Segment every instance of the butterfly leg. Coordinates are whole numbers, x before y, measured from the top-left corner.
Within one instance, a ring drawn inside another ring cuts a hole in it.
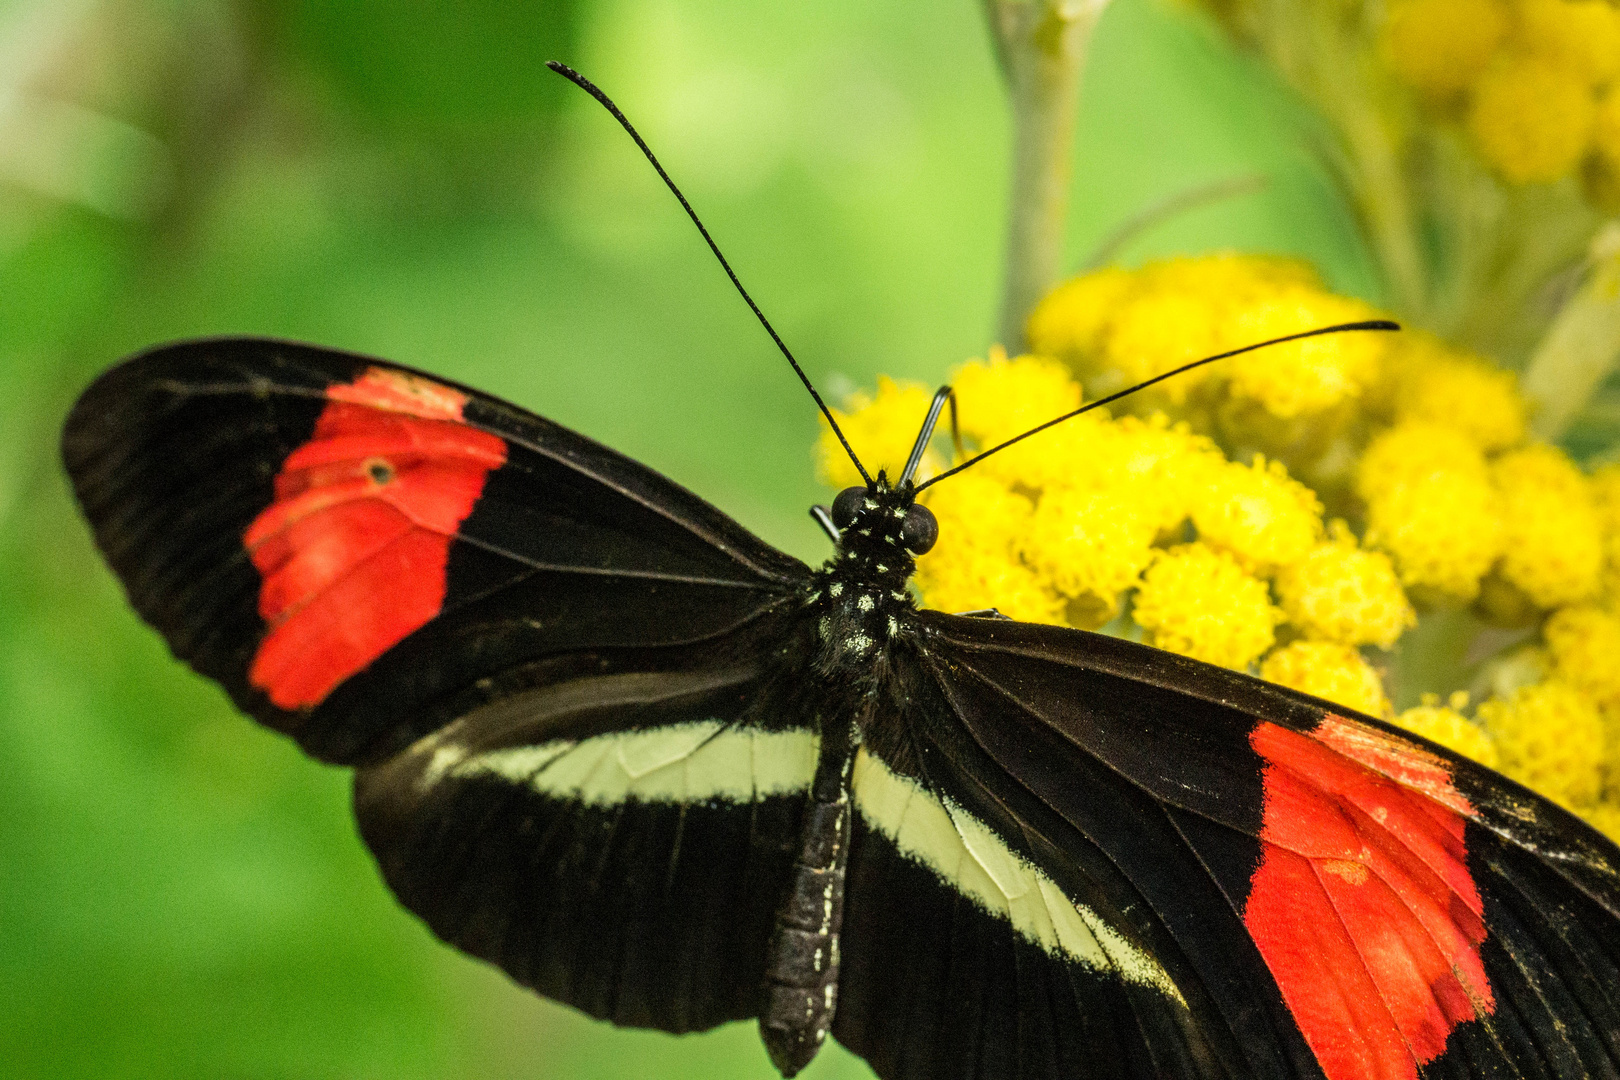
[[[848,722],[826,726],[810,800],[806,803],[799,851],[777,918],[767,957],[764,1004],[759,1017],[762,1038],[773,1063],[784,1076],[792,1077],[814,1058],[831,1027],[835,1010],[839,969],[839,940],[852,821],[850,778],[854,754],[853,725]]]

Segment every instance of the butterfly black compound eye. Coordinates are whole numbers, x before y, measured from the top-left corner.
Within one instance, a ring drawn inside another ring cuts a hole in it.
[[[914,555],[920,555],[930,551],[937,541],[939,530],[937,519],[927,507],[914,503],[907,511],[901,530],[901,541],[903,546]]]
[[[841,491],[832,504],[830,514],[833,524],[840,530],[849,528],[854,522],[868,496],[868,489],[863,486],[852,486]]]

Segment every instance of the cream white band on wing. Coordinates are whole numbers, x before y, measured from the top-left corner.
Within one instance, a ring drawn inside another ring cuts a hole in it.
[[[527,786],[538,793],[590,805],[611,805],[632,799],[643,802],[689,803],[713,800],[746,803],[766,796],[805,791],[814,775],[818,750],[818,736],[806,730],[768,731],[727,725],[711,720],[475,753],[450,743],[435,747],[419,782],[425,789],[446,776],[459,778],[491,776]]]
[[[853,794],[857,810],[872,828],[888,838],[904,855],[933,871],[952,889],[964,895],[991,914],[1008,921],[1016,932],[1050,955],[1066,957],[1095,972],[1113,971],[1126,981],[1155,988],[1178,1003],[1186,1004],[1165,969],[1151,956],[1133,945],[1091,909],[1070,900],[1050,877],[1011,849],[985,824],[954,803],[933,795],[912,779],[896,774],[864,749],[858,752],[853,769]]]

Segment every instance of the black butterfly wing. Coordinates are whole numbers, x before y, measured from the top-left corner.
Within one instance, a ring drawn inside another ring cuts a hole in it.
[[[592,675],[510,695],[470,713],[387,762],[361,771],[356,780],[356,811],[364,837],[395,893],[443,939],[498,966],[524,985],[613,1023],[685,1032],[757,1015],[773,919],[795,858],[806,789],[815,770],[818,742],[781,672],[764,673],[744,655],[727,666],[709,662],[691,671]]]
[[[380,760],[487,700],[601,665],[628,670],[660,669],[662,650],[719,640],[787,604],[808,570],[757,539],[699,498],[626,457],[504,402],[409,369],[332,350],[258,339],[223,339],[162,346],[115,367],[90,386],[69,416],[62,440],[66,466],[99,545],[142,615],[163,633],[178,657],[224,686],[239,706],[323,760],[346,763]]]
[[[944,659],[951,643],[935,641],[918,657],[895,722],[866,741],[853,773],[856,824],[845,910],[843,975],[834,1034],[888,1080],[1023,1080],[1314,1076],[1309,1053],[1280,1008],[1264,991],[1265,969],[1242,933],[1189,933],[1189,920],[1214,930],[1221,922],[1222,897],[1166,821],[1155,799],[1087,755],[1062,746],[1016,710],[980,697]],[[1051,780],[1071,798],[1054,799],[1041,780]]]
[[[1330,1080],[1443,1076],[1614,1076],[1620,1055],[1620,853],[1568,813],[1497,775],[1382,723],[1254,679],[1114,639],[1048,627],[928,614],[917,657],[917,707],[905,716],[906,744],[870,748],[891,770],[927,780],[935,801],[955,802],[961,836],[978,826],[1159,964],[1187,1009],[1139,994],[1154,982],[1117,967],[1112,981],[1093,979],[1114,1011],[1113,1046],[1140,1044],[1159,1058],[1127,1061],[1111,1075],[1327,1076]],[[941,987],[918,991],[880,969],[862,969],[844,988],[864,1002],[836,1031],[861,1053],[888,1054],[885,1076],[1092,1076],[1094,1057],[1075,1058],[1056,1035],[1085,1012],[1058,995],[1048,1024],[1029,1024],[1027,1008],[1010,1017],[1000,999],[1056,984],[1058,969],[1074,974],[1074,957],[1009,950],[1005,931],[995,962],[968,960],[972,945],[935,946]],[[950,1066],[930,1057],[929,1039],[956,1038],[958,1063],[1005,1051],[1011,1031],[1023,1055],[1017,1065]],[[905,931],[903,915],[888,926],[862,928],[876,949]],[[915,1014],[910,1025],[894,1024],[891,996]],[[936,890],[961,893],[937,867],[930,876]],[[987,994],[986,974],[998,971],[1001,993]],[[851,918],[864,906],[852,885]],[[1085,875],[1062,882],[1066,863]],[[986,926],[982,903],[967,913]]]
[[[138,610],[196,670],[221,682],[241,707],[324,760],[360,766],[356,795],[362,832],[399,897],[445,939],[499,965],[521,982],[600,1017],[675,1031],[702,1029],[756,1011],[767,936],[799,832],[799,815],[816,757],[813,723],[784,688],[787,667],[762,668],[792,637],[804,565],[773,550],[698,498],[629,459],[508,404],[402,367],[322,349],[257,339],[174,344],[136,357],[98,379],[70,415],[62,444],[68,470],[97,540]]]

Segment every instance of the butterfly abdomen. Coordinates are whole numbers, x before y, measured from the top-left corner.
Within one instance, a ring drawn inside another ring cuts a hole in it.
[[[801,824],[799,851],[782,898],[767,955],[759,1023],[763,1039],[774,1064],[784,1076],[793,1077],[813,1059],[831,1029],[835,1013],[840,969],[840,940],[854,808],[848,784],[857,743],[847,710],[840,721],[823,724],[818,765]]]

